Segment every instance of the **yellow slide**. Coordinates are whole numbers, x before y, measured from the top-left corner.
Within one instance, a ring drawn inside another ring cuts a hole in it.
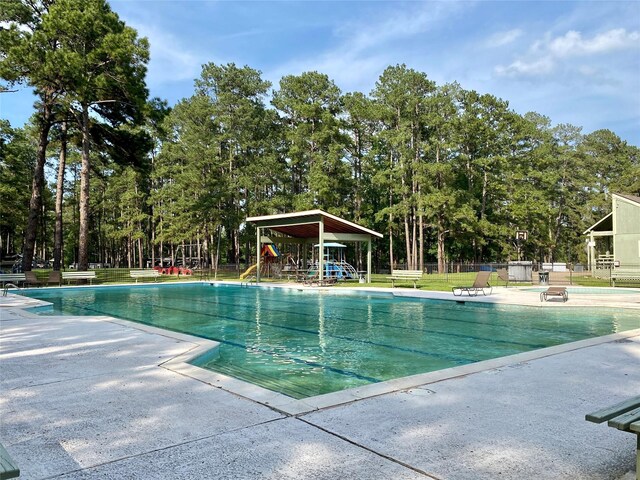
[[[240,280],[244,279],[252,273],[256,269],[257,265],[258,264],[253,264],[255,265],[250,266],[245,272],[240,275]]]

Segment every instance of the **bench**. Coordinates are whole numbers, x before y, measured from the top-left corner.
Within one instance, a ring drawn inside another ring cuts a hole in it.
[[[62,280],[67,280],[69,284],[71,281],[84,280],[89,280],[91,285],[92,280],[96,278],[96,271],[74,271],[72,272],[62,272]]]
[[[636,478],[640,478],[640,396],[636,396],[614,405],[586,415],[585,420],[599,424],[607,421],[609,427],[636,434],[637,438],[636,461]]]
[[[611,278],[612,284],[615,288],[616,281],[621,282],[629,282],[640,281],[640,270],[626,269],[622,269],[618,268],[611,271]]]
[[[391,280],[393,289],[396,281],[401,282],[413,282],[413,287],[417,289],[417,281],[421,280],[423,274],[422,270],[392,270],[391,276],[386,278]]]
[[[154,281],[157,281],[157,278],[161,276],[161,274],[158,270],[152,269],[141,269],[137,270],[130,270],[130,277],[138,282],[138,279],[143,278],[154,278]]]
[[[0,274],[0,284],[4,285],[6,283],[11,283],[15,284],[20,283],[26,283],[26,277],[25,273],[12,273],[10,274]]]
[[[565,287],[549,287],[547,290],[540,293],[540,301],[547,301],[549,297],[561,297],[562,301],[565,302],[568,300],[568,293]]]
[[[0,480],[3,480],[17,477],[21,474],[19,469],[2,444],[0,444]]]
[[[317,272],[315,274],[312,270],[302,281],[304,285],[308,286],[312,286],[315,284],[318,286],[326,286],[335,285],[338,280],[336,276],[324,276],[321,281]]]
[[[323,277],[322,281],[317,278],[310,283],[310,287],[311,286],[315,283],[319,286],[328,286],[335,285],[339,279],[335,276],[330,276],[328,277]]]

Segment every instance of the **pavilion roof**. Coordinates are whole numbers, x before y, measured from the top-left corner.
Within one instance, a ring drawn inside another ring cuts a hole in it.
[[[324,225],[324,232],[338,234],[363,234],[382,239],[383,235],[370,229],[318,209],[289,213],[263,216],[249,217],[245,220],[252,223],[259,227],[266,228],[296,238],[317,238],[319,235],[319,222],[322,221]]]

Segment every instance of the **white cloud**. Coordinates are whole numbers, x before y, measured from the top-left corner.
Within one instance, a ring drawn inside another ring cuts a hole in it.
[[[356,22],[351,21],[342,24],[333,30],[339,42],[336,46],[312,57],[292,60],[278,66],[268,73],[269,78],[276,81],[283,75],[300,73],[306,71],[318,71],[326,74],[346,91],[357,90],[367,92],[386,66],[402,63],[402,51],[406,42],[415,42],[417,37],[445,24],[451,16],[469,7],[469,3],[447,2],[427,2],[415,4],[415,8],[407,9],[406,6],[390,13],[386,11],[384,17],[361,19]],[[428,53],[429,45],[425,45],[424,51]]]
[[[349,33],[346,35],[350,52],[358,52],[399,39],[411,37],[428,29],[450,14],[452,10],[457,11],[459,7],[456,3],[430,3],[422,4],[422,8],[412,10],[408,12],[404,10],[395,11],[381,21],[355,24],[351,23],[342,26],[336,31]]]
[[[507,66],[496,66],[495,71],[498,75],[505,76],[538,76],[545,75],[553,71],[555,64],[550,58],[544,58],[529,62],[517,60]]]
[[[571,30],[564,35],[550,40],[543,44],[543,48],[556,57],[566,57],[605,53],[640,46],[640,34],[638,31],[628,32],[623,28],[619,29],[613,29],[597,35],[590,39],[583,38],[580,32]]]
[[[596,67],[590,67],[583,64],[574,66],[569,59],[577,57],[586,57],[640,48],[640,31],[628,31],[622,28],[607,31],[585,39],[579,31],[569,30],[565,34],[555,37],[548,35],[541,40],[534,42],[527,53],[506,66],[498,65],[494,70],[497,75],[514,77],[518,76],[529,77],[548,75],[553,73],[561,67],[566,71],[572,70],[580,74],[590,76]]]
[[[489,47],[499,47],[513,43],[517,39],[522,36],[523,32],[521,29],[513,29],[511,30],[502,32],[498,32],[494,34],[487,40],[486,45]]]
[[[201,66],[204,62],[203,57],[186,46],[174,35],[149,25],[130,22],[140,35],[148,38],[150,45],[150,59],[147,79],[149,84],[159,84],[176,81],[193,79],[200,75]]]

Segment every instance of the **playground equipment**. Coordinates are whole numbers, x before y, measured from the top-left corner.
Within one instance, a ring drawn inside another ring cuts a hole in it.
[[[266,260],[261,263],[261,274],[267,276],[271,273],[279,273],[282,268],[273,261],[281,256],[281,253],[273,243],[265,243],[262,248],[260,255]],[[243,280],[255,273],[257,264],[253,264],[243,273],[240,275],[240,279]]]
[[[157,266],[152,269],[157,271],[163,275],[178,275],[176,276],[185,275],[192,275],[193,271],[189,268],[173,266],[164,267],[160,266]]]
[[[354,267],[345,260],[344,253],[345,245],[338,243],[329,242],[324,244],[325,251],[324,255],[325,261],[324,268],[325,270],[324,277],[329,278],[336,278],[340,280],[351,279],[358,279],[359,277],[358,273]],[[319,243],[313,246],[319,249]],[[331,257],[332,249],[334,254],[333,258]],[[317,269],[317,261],[315,266]]]
[[[257,264],[254,264],[249,267],[248,267],[246,271],[240,275],[240,279],[243,280],[254,272],[257,266]]]
[[[279,277],[284,274],[290,275],[294,274],[298,279],[300,272],[298,264],[290,254],[283,255],[268,237],[263,237],[260,253],[260,276]],[[346,245],[329,242],[324,244],[324,269],[323,278],[335,281],[340,280],[359,279],[360,276],[354,267],[344,259]],[[246,280],[256,275],[257,264],[252,264],[240,276],[240,280]],[[315,259],[311,264],[309,270],[305,270],[305,277],[312,278],[318,269],[318,255],[314,255]],[[319,248],[318,243],[314,247]]]

